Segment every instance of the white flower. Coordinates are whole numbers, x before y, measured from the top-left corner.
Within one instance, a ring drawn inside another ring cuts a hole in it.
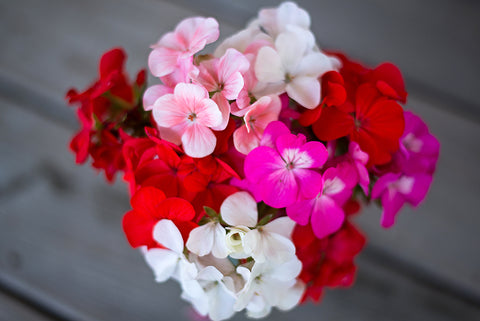
[[[276,263],[282,263],[290,260],[295,257],[295,247],[292,241],[290,240],[291,234],[296,223],[288,217],[280,217],[270,222],[264,226],[251,231],[245,236],[245,245],[250,253],[250,250],[255,261],[260,263],[269,260]]]
[[[251,317],[260,317],[267,314],[272,307],[277,307],[284,310],[292,308],[299,302],[303,293],[303,289],[302,284],[297,282],[296,278],[300,273],[302,266],[301,262],[296,257],[282,264],[277,264],[269,262],[259,263],[255,263],[251,271],[248,268],[241,266],[237,268],[237,272],[245,279],[245,286],[238,294],[238,298],[234,308],[237,311],[247,308]]]
[[[246,258],[252,256],[256,262],[263,262],[268,259],[278,263],[282,263],[291,259],[295,256],[295,247],[290,238],[295,222],[287,217],[283,217],[276,219],[261,227],[253,228],[257,225],[258,215],[257,204],[253,197],[247,192],[238,192],[228,197],[221,206],[221,215],[224,221],[234,227],[227,228],[229,232],[226,237],[226,244],[232,258]]]
[[[212,253],[216,257],[220,258],[224,258],[228,256],[228,251],[226,243],[226,231],[220,223],[216,222],[210,222],[192,230],[187,241],[186,245],[189,251],[198,255],[203,256]]]
[[[335,63],[331,58],[314,48],[315,44],[313,34],[309,31],[293,26],[289,26],[286,31],[280,34],[275,41],[275,48],[265,46],[259,50],[255,64],[255,73],[260,83],[268,83],[277,90],[276,94],[286,91],[289,96],[303,106],[310,109],[315,108],[320,103],[321,93],[321,87],[318,78],[328,71],[335,70]]]
[[[250,232],[250,229],[256,226],[258,218],[257,204],[251,195],[247,192],[238,192],[227,197],[221,206],[220,211],[222,219],[232,227],[227,228],[229,232],[226,237],[226,245],[229,251],[229,255],[233,258],[239,259],[251,256],[251,251],[245,248],[245,235]]]
[[[165,247],[165,249],[156,248],[146,251],[145,256],[146,261],[153,271],[157,282],[163,282],[167,280],[171,277],[178,277],[182,267],[189,264],[183,253],[184,246],[183,239],[179,230],[171,220],[163,219],[156,224],[153,230],[153,237],[157,242]]]

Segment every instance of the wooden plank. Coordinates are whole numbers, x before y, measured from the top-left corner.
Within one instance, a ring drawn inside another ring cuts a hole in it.
[[[137,252],[129,248],[122,233],[120,225],[121,216],[129,209],[128,198],[123,185],[107,186],[101,177],[96,177],[88,167],[78,167],[73,164],[72,157],[64,147],[71,131],[33,115],[32,128],[19,127],[11,134],[15,135],[22,131],[32,130],[36,131],[36,140],[26,140],[21,148],[16,144],[5,146],[12,152],[2,158],[16,157],[16,153],[40,142],[49,142],[57,148],[49,161],[49,166],[56,169],[55,175],[65,182],[63,188],[51,183],[48,175],[40,176],[7,197],[0,197],[0,280],[8,280],[23,291],[49,305],[61,316],[70,320],[146,320],[154,318],[188,320],[190,311],[187,304],[181,301],[178,285],[172,282],[160,285],[154,283],[152,274]],[[268,319],[277,320],[306,319],[314,316],[325,319],[346,320],[357,319],[408,320],[473,320],[480,317],[480,311],[478,307],[424,285],[396,270],[372,260],[367,256],[360,260],[358,281],[355,287],[346,291],[335,291],[328,294],[322,306],[306,305],[288,313],[275,313]],[[7,122],[25,118],[26,111],[15,107],[2,105]],[[241,315],[234,320],[244,320]]]
[[[0,321],[24,320],[33,321],[47,321],[52,319],[40,314],[35,311],[30,309],[20,302],[19,302],[0,292]]]

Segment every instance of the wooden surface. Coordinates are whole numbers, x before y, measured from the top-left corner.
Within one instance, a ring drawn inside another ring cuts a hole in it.
[[[207,0],[201,1],[112,0],[72,2],[56,0],[42,1],[26,0],[0,1],[0,6],[0,151],[0,320],[188,320],[190,309],[179,297],[179,287],[176,283],[155,284],[151,273],[139,254],[127,245],[120,227],[121,216],[129,209],[127,192],[121,182],[113,186],[108,185],[87,166],[78,168],[66,147],[76,127],[72,110],[65,106],[63,95],[70,86],[83,88],[95,77],[97,60],[102,52],[114,46],[123,46],[129,54],[128,69],[133,72],[145,65],[149,45],[163,33],[172,29],[182,18],[199,14],[215,16],[219,21],[223,37],[242,27],[258,8],[273,2]],[[480,265],[479,244],[480,172],[477,168],[480,160],[480,93],[478,80],[480,47],[479,40],[478,4],[473,1],[352,1],[306,1],[298,2],[310,11],[317,40],[326,47],[344,50],[351,56],[373,64],[388,60],[400,65],[405,74],[410,95],[407,107],[423,117],[442,144],[441,156],[433,187],[425,203],[416,211],[404,210],[395,228],[385,231],[379,225],[379,213],[374,209],[357,218],[361,228],[368,233],[370,245],[360,257],[357,283],[350,290],[329,291],[320,306],[306,305],[287,313],[273,313],[269,320],[302,320],[313,317],[326,320],[480,320]],[[235,320],[245,319],[241,314]]]

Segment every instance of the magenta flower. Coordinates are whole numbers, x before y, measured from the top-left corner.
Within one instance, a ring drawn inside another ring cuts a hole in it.
[[[408,174],[419,173],[424,173],[433,174],[435,170],[439,154],[440,145],[438,141],[434,136],[430,134],[427,126],[421,119],[421,118],[409,111],[404,112],[405,124],[405,128],[404,133],[400,139],[400,150],[394,157],[396,162],[403,172]]]
[[[179,137],[185,152],[189,156],[199,158],[204,157],[210,154],[214,151],[216,144],[216,138],[211,128],[219,125],[222,121],[222,115],[217,105],[213,100],[209,99],[209,95],[206,89],[199,85],[184,83],[179,83],[175,88],[173,94],[166,94],[157,99],[153,107],[153,116],[158,125],[170,129],[169,136],[162,136],[162,138],[177,144]]]
[[[376,199],[380,198],[383,208],[381,221],[381,225],[386,228],[390,227],[394,224],[396,215],[405,203],[409,203],[416,208],[421,202],[425,198],[432,181],[432,176],[428,174],[423,173],[407,176],[400,173],[387,173],[379,178],[375,184],[372,191],[372,198]]]
[[[337,231],[342,226],[345,216],[342,206],[346,199],[351,196],[352,189],[348,185],[348,177],[342,178],[339,171],[334,166],[326,170],[320,183],[314,187],[315,197],[308,199],[300,200],[286,208],[287,214],[294,221],[301,225],[307,225],[311,220],[311,226],[316,237],[320,239],[325,237]]]
[[[319,142],[308,142],[303,134],[293,135],[284,124],[275,120],[266,127],[260,146],[251,151],[246,157],[244,167],[246,179],[253,183],[256,189],[255,194],[259,195],[267,205],[277,208],[289,206],[298,200],[315,196],[312,192],[321,183],[322,177],[317,171],[325,162],[328,156],[328,152],[323,144]]]

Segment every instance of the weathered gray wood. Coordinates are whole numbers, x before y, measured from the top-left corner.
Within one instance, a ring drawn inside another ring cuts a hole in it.
[[[24,131],[34,131],[37,137],[26,141],[21,148],[15,142],[3,145],[12,152],[1,158],[14,158],[40,142],[47,142],[56,148],[49,163],[62,184],[52,184],[48,174],[38,176],[16,192],[5,197],[0,196],[0,280],[8,280],[45,304],[53,306],[57,314],[71,320],[146,320],[154,318],[188,320],[188,305],[180,300],[178,285],[172,282],[160,285],[154,284],[152,274],[137,252],[129,248],[122,233],[120,225],[121,216],[129,209],[128,197],[122,185],[108,186],[101,177],[96,177],[88,167],[78,167],[73,164],[73,158],[64,147],[70,135],[70,131],[14,106],[0,105],[7,121],[22,119],[30,115],[32,127],[19,127],[10,134],[17,135]],[[423,320],[427,319],[444,320],[475,319],[480,317],[478,308],[448,295],[422,285],[396,271],[365,258],[360,260],[358,283],[350,290],[329,292],[321,306],[307,305],[288,313],[274,313],[269,320],[306,319],[315,316],[323,319],[348,320],[355,318],[361,320]],[[236,320],[245,319],[241,315]]]
[[[0,321],[11,321],[15,320],[36,321],[49,321],[53,320],[32,310],[23,304],[7,296],[0,292]]]

